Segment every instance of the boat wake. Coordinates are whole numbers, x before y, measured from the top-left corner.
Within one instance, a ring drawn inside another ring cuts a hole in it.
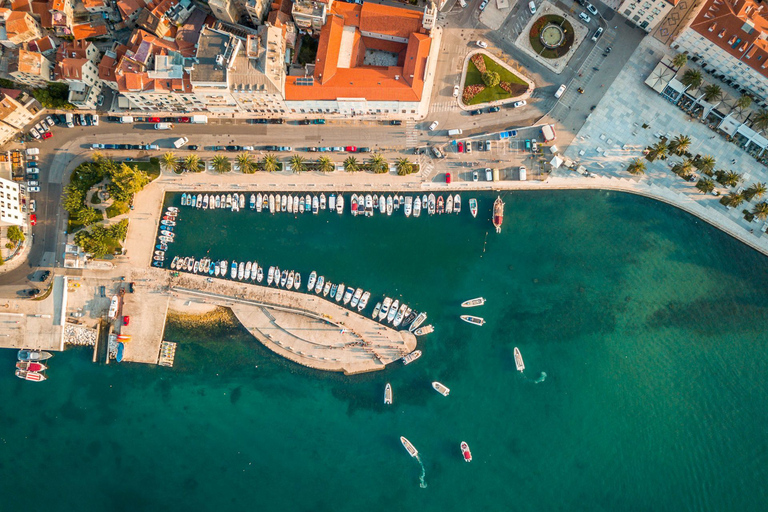
[[[536,383],[536,384],[544,382],[547,376],[548,375],[544,372],[541,372],[541,376],[533,382]]]
[[[419,463],[421,467],[421,474],[419,478],[420,478],[420,488],[427,488],[427,484],[425,480],[425,468],[420,458],[421,457],[417,455],[415,458]]]

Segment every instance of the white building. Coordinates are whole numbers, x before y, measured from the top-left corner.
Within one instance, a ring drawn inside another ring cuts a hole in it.
[[[649,33],[659,25],[659,24],[680,0],[623,0],[617,11],[637,26]]]
[[[19,184],[4,178],[0,178],[0,225],[5,226],[13,225],[22,226],[24,221],[24,217],[21,210],[20,199],[20,191]]]

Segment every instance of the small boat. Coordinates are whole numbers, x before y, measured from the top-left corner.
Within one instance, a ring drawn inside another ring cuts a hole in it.
[[[366,216],[372,216],[373,214],[373,199],[371,195],[367,194],[365,197],[365,212]]]
[[[269,194],[268,203],[270,213],[274,214],[275,212],[275,198],[273,194]]]
[[[494,203],[493,208],[493,224],[496,229],[497,234],[501,232],[501,226],[503,222],[503,218],[504,204],[499,195]]]
[[[318,294],[322,291],[324,284],[325,281],[324,276],[319,276],[314,291],[317,295]]]
[[[317,196],[313,196],[312,201],[312,213],[314,214],[318,214],[319,212],[319,200]]]
[[[430,194],[428,197],[428,211],[429,215],[434,215],[436,211],[436,200],[434,194]]]
[[[404,364],[407,365],[421,357],[422,353],[420,350],[415,350],[402,358]]]
[[[299,202],[299,213],[302,213],[302,215],[305,211],[305,204],[302,198]]]
[[[191,207],[195,208],[197,204],[197,199],[195,195],[191,195],[191,200],[190,202],[188,198],[188,203]]]
[[[343,298],[343,304],[345,305],[349,304],[350,300],[351,300],[354,293],[354,289],[350,287],[346,289],[346,291]]]
[[[286,283],[286,287],[288,290],[292,289],[294,284],[295,272],[292,270],[288,275],[287,281]]]
[[[218,267],[218,263],[212,263],[209,265],[209,269],[208,272],[210,276],[213,276],[215,273],[215,271]]]
[[[358,305],[363,292],[362,288],[357,288],[351,300],[350,306],[355,309]]]
[[[373,201],[372,207],[374,208],[372,209],[379,209],[379,200],[378,196],[374,194],[372,197]]]
[[[395,195],[393,199],[393,208],[395,211],[399,210],[401,203],[400,196],[396,195]]]
[[[18,352],[17,357],[18,361],[33,362],[37,362],[47,360],[53,356],[50,352],[43,351],[29,350],[23,349]]]
[[[445,206],[445,211],[448,215],[453,213],[453,197],[452,195],[448,195]]]
[[[480,326],[484,325],[485,321],[483,318],[469,315],[461,315],[460,318],[464,321],[471,324],[475,325]]]
[[[393,196],[387,196],[386,203],[386,215],[391,216],[393,212],[394,208],[394,203],[392,197]]]
[[[524,364],[523,359],[519,350],[516,346],[514,349],[514,356],[516,365],[516,369],[521,372],[523,372],[525,368]]]
[[[325,210],[326,208],[326,197],[324,193],[321,193],[319,201],[319,206],[321,210]]]
[[[214,265],[214,276],[217,277],[220,275],[221,271],[221,267],[219,263],[218,263]]]
[[[197,208],[202,208],[203,198],[202,194],[198,194],[197,197]]]
[[[398,327],[401,323],[405,315],[405,312],[408,306],[406,304],[402,304],[397,312],[395,317],[393,321],[393,325],[394,327]]]
[[[167,220],[162,220],[161,223],[161,225],[168,226],[176,226],[176,222],[175,221]]]
[[[230,271],[230,275],[231,279],[236,279],[237,276],[238,266],[235,260],[231,263]]]
[[[251,210],[254,210],[256,207],[256,196],[253,194],[251,194],[250,197],[249,205]]]
[[[344,283],[342,283],[338,285],[337,293],[336,294],[335,299],[337,302],[341,301],[345,292],[345,287]]]
[[[116,317],[118,312],[119,302],[119,297],[116,295],[114,295],[111,300],[110,305],[108,312],[108,319],[113,321]]]
[[[225,208],[232,209],[232,208],[233,201],[232,194],[228,194],[227,193],[225,202],[223,202],[223,207]]]
[[[239,209],[244,209],[245,205],[245,195],[243,194],[239,194]]]
[[[358,311],[362,311],[366,308],[370,297],[370,293],[369,291],[365,291],[362,296],[359,302],[358,307]]]
[[[333,212],[336,208],[336,197],[335,193],[331,193],[328,200],[328,209]]]
[[[378,320],[381,322],[382,321],[386,318],[392,303],[392,299],[388,297],[385,297],[380,311],[378,316]]]
[[[373,311],[372,316],[373,319],[377,319],[377,318],[382,306],[382,303],[378,301]]]
[[[326,282],[322,292],[323,294],[323,296],[327,296],[331,290],[332,284],[329,280],[329,282]]]
[[[187,204],[187,194],[185,193],[183,193],[181,197],[181,205],[184,206]]]
[[[405,202],[404,209],[404,213],[406,217],[410,217],[410,216],[412,212],[413,200],[411,196],[407,196]]]
[[[307,194],[304,199],[305,207],[305,211],[309,212],[312,208],[312,197],[308,194]]]
[[[465,462],[471,462],[472,460],[472,456],[468,445],[466,442],[462,441],[460,445],[463,457]]]
[[[296,272],[295,274],[294,285],[294,289],[298,291],[301,285],[301,274],[298,272]]]
[[[210,199],[208,194],[206,194],[203,198],[203,209],[206,210],[208,209],[209,201]]]
[[[473,218],[476,218],[478,210],[477,200],[473,198],[469,200],[470,213],[472,214]]]
[[[434,326],[430,324],[431,325],[423,326],[425,327],[420,327],[412,333],[416,336],[420,336],[428,334],[434,332]]]
[[[407,327],[410,324],[415,320],[417,316],[417,312],[412,310],[409,307],[407,311],[406,317],[402,323],[403,327]]]
[[[220,275],[225,278],[229,269],[228,262],[227,260],[222,260],[220,263]]]
[[[343,214],[344,202],[343,196],[340,193],[337,197],[336,202],[336,210],[337,214]]]
[[[399,306],[399,300],[395,299],[390,308],[386,319],[388,323],[392,323],[397,313]]]
[[[381,214],[385,214],[387,210],[386,207],[386,200],[383,194],[379,198],[378,205],[379,211]]]
[[[409,328],[409,331],[412,332],[416,330],[426,319],[427,318],[427,314],[425,312],[421,312],[412,323]]]
[[[481,306],[485,304],[486,300],[482,297],[478,297],[470,300],[465,301],[461,303],[461,307],[465,308]]]
[[[246,262],[244,274],[243,279],[246,280],[250,280],[251,278],[251,274],[252,264],[249,260],[249,262]]]
[[[178,208],[173,206],[169,206],[168,208],[167,206],[167,211],[175,215],[179,210]]]
[[[300,200],[298,196],[293,198],[293,204],[292,213],[299,213],[299,204]]]
[[[25,361],[18,361],[16,364],[16,368],[27,371],[36,372],[41,372],[46,370],[47,366],[39,362]]]
[[[317,275],[316,271],[312,271],[308,279],[307,285],[310,292],[313,290],[317,279]]]
[[[359,205],[358,204],[358,196],[355,194],[353,194],[351,200],[351,213],[353,216],[357,216],[358,212]]]
[[[260,283],[263,281],[264,275],[263,268],[259,266],[257,270],[257,282]]]
[[[256,212],[261,213],[263,209],[263,197],[262,193],[258,193],[256,197]]]
[[[413,213],[414,217],[419,217],[422,210],[422,207],[426,207],[426,206],[418,196],[417,196],[414,201],[413,208]]]
[[[454,213],[458,214],[461,210],[461,199],[459,194],[454,195]]]
[[[245,262],[240,262],[238,267],[237,278],[238,280],[242,280],[244,278],[245,272]]]
[[[294,198],[293,196],[289,194],[288,196],[287,203],[287,207],[286,211],[289,213],[293,213],[294,209]],[[297,200],[296,202],[298,202],[298,197]]]
[[[441,214],[445,213],[445,203],[442,195],[438,197],[437,206],[437,214]]]
[[[215,208],[217,209],[221,208],[222,204],[222,197],[221,195],[217,195],[216,197],[215,195],[215,202],[214,200]]]
[[[393,403],[392,388],[390,383],[387,383],[385,387],[384,402],[386,405],[390,405]]]
[[[117,345],[116,357],[115,358],[117,362],[122,362],[122,361],[124,357],[124,350],[125,346],[123,342],[118,342]]]
[[[20,378],[28,381],[39,382],[46,380],[46,376],[40,373],[18,369],[15,370],[15,375]]]
[[[448,396],[450,392],[450,389],[441,383],[436,381],[434,381],[433,383],[432,381],[432,386],[436,391],[444,396]]]
[[[272,283],[274,279],[274,266],[270,266],[268,270],[267,280],[267,284],[269,287]]]
[[[281,274],[280,283],[280,287],[285,288],[288,278],[288,272],[287,270],[283,270]]]
[[[274,279],[274,283],[276,287],[280,287],[280,284],[281,272],[278,266],[275,267]]]
[[[414,458],[418,456],[418,452],[417,450],[409,440],[402,436],[400,438],[401,442],[410,455]]]
[[[337,292],[338,286],[337,284],[333,284],[331,288],[330,294],[330,298],[335,298]]]
[[[193,267],[193,273],[198,273],[200,269],[200,263],[199,261],[195,261]]]
[[[287,195],[281,195],[281,204],[280,211],[282,212],[286,212],[287,206]]]
[[[162,243],[162,242],[156,245],[156,249],[160,250],[164,252],[168,250],[168,246],[166,243]]]

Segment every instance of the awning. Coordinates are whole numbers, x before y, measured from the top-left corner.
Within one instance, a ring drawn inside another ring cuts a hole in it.
[[[550,165],[554,168],[558,168],[563,164],[563,160],[559,155],[555,155],[553,159],[550,161]]]

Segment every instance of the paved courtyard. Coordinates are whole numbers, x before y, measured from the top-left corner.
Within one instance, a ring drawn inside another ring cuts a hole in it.
[[[564,154],[600,177],[626,182],[633,181],[639,186],[679,202],[698,203],[697,210],[711,222],[737,227],[748,237],[760,237],[760,245],[768,244],[768,235],[762,232],[763,222],[747,222],[743,217],[742,209],[750,210],[760,199],[745,202],[738,208],[728,209],[719,203],[720,198],[710,194],[704,194],[695,188],[695,182],[686,182],[671,172],[670,167],[682,158],[671,155],[666,161],[647,162],[646,175],[637,177],[631,176],[626,170],[629,162],[636,157],[642,157],[644,148],[658,141],[661,134],[671,138],[679,134],[688,135],[691,139],[690,154],[712,155],[717,161],[715,169],[732,170],[744,175],[741,187],[745,189],[755,182],[768,183],[767,169],[740,147],[727,141],[700,121],[691,117],[647,86],[644,81],[667,50],[657,39],[645,38]],[[559,170],[556,175],[564,177],[578,176],[575,172]],[[737,190],[716,184],[721,195]]]

